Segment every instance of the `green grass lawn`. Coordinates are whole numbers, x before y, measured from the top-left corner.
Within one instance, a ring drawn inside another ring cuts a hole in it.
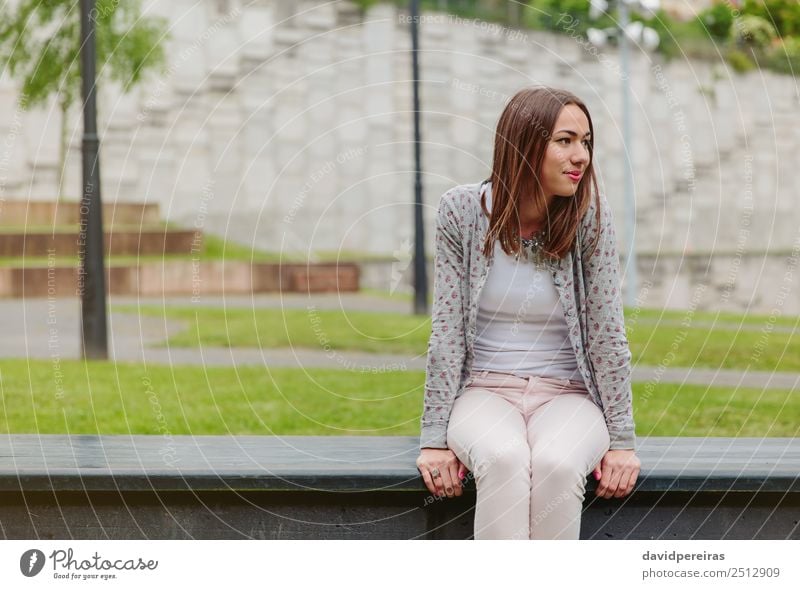
[[[391,354],[425,354],[430,333],[430,318],[396,313],[374,313],[370,312],[311,309],[265,309],[168,307],[166,311],[167,318],[187,321],[189,326],[185,331],[173,337],[165,345],[183,347],[207,346],[276,348],[285,347],[320,349],[349,350]],[[112,310],[161,317],[165,314],[164,308],[148,306],[114,306]]]
[[[209,346],[274,348],[281,347],[345,350],[392,354],[425,355],[430,331],[430,319],[409,314],[307,309],[265,309],[174,307],[165,308],[152,306],[134,307],[115,306],[114,310],[168,318],[186,321],[189,327],[164,345],[183,347]],[[766,317],[753,317],[731,314],[696,313],[688,327],[681,325],[686,312],[666,312],[651,310],[641,310],[628,317],[629,341],[635,364],[671,367],[695,367],[800,372],[800,333],[772,330]],[[775,326],[794,327],[799,319],[782,316],[773,322]],[[701,323],[717,323],[713,330]]]
[[[257,434],[272,435],[418,435],[424,380],[424,372],[389,372],[376,374],[323,369],[305,370],[290,369],[173,367],[101,362],[0,360],[0,397],[2,401],[1,433],[29,433],[195,435]],[[638,436],[713,436],[770,437],[797,436],[800,425],[800,394],[787,391],[731,390],[698,386],[653,385],[634,384],[634,409]]]
[[[759,332],[716,329],[712,331],[700,329],[686,330],[679,328],[660,326],[652,330],[635,333],[630,337],[630,343],[635,362],[647,365],[686,366],[729,369],[796,372],[800,370],[800,335],[773,332],[767,335]]]
[[[723,324],[740,324],[744,326],[759,328],[771,323],[777,326],[798,328],[800,331],[800,317],[791,315],[787,316],[777,316],[771,317],[765,314],[754,314],[750,313],[744,314],[733,312],[710,311],[668,310],[661,309],[639,308],[631,309],[625,308],[625,314],[628,327],[634,326],[639,323],[646,324],[656,322],[686,322],[688,326],[711,323],[721,326]]]

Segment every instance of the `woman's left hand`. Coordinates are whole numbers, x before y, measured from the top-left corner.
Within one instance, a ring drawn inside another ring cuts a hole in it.
[[[609,498],[614,497],[619,498],[628,495],[633,489],[639,474],[641,463],[634,450],[623,449],[625,450],[608,450],[598,466],[594,469],[593,474],[598,483],[595,493],[598,497]]]

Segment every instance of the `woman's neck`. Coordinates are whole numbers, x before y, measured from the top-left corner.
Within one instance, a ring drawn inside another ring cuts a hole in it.
[[[520,235],[524,238],[528,238],[534,233],[540,230],[546,221],[546,209],[539,209],[533,201],[526,201],[521,203],[519,212],[520,218]],[[555,197],[551,195],[547,200],[547,209]]]
[[[528,238],[541,229],[545,222],[546,218],[546,209],[538,210],[534,202],[530,201],[523,201],[520,206],[520,236],[524,238]],[[485,185],[487,209],[491,210],[492,204],[491,182]],[[547,200],[547,207],[549,207],[555,196],[550,196]]]

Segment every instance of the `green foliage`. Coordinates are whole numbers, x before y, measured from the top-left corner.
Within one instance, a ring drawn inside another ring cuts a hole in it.
[[[53,94],[57,94],[63,111],[80,97],[80,16],[78,3],[73,0],[21,0],[15,9],[6,7],[4,16],[0,21],[0,58],[11,76],[20,80],[24,100],[31,105],[43,103]],[[120,83],[126,91],[141,80],[146,71],[163,67],[166,60],[160,43],[166,32],[166,23],[159,19],[141,16],[138,0],[98,0],[92,15],[96,24],[96,40],[98,77],[105,76]]]
[[[767,66],[776,71],[796,76],[800,71],[800,37],[786,37],[771,47],[766,54]]]
[[[734,20],[734,16],[730,5],[724,1],[719,1],[709,8],[701,12],[698,17],[713,38],[720,40],[726,40],[730,37],[731,29]]]
[[[650,18],[642,21],[647,26],[653,29],[658,33],[660,41],[658,51],[668,59],[693,56],[704,57],[709,57],[715,54],[714,44],[709,43],[709,36],[702,21],[695,19],[683,22],[674,20],[664,10],[660,10]]]
[[[59,196],[64,194],[64,171],[66,156],[67,110],[81,95],[80,49],[81,43],[79,4],[73,0],[22,0],[13,8],[8,8],[0,22],[0,60],[10,75],[21,82],[21,95],[19,102],[27,107],[44,103],[55,93],[62,114],[59,147]],[[148,70],[163,69],[166,60],[160,43],[166,34],[166,23],[161,19],[140,16],[139,0],[98,0],[89,16],[95,25],[97,80],[107,79],[119,83],[126,92],[142,80]]]
[[[789,36],[800,36],[800,2],[797,0],[746,0],[742,10],[743,14],[757,16],[773,24],[779,35],[784,37]]]
[[[589,18],[588,10],[589,2],[577,0],[565,0],[561,2],[554,0],[531,0],[523,10],[523,21],[529,26],[536,29],[558,31],[572,26],[584,28],[588,26]]]
[[[800,38],[800,0],[745,0],[744,5],[736,10],[729,0],[714,0],[714,4],[694,18],[686,21],[676,20],[662,9],[650,18],[644,18],[632,10],[630,14],[631,21],[639,20],[658,33],[660,40],[657,51],[668,60],[678,57],[684,59],[695,58],[716,61],[723,55],[737,71],[748,71],[758,65],[783,72],[798,72],[794,60],[795,37]],[[510,11],[507,3],[502,0],[421,0],[420,9],[451,12],[465,18],[474,18],[537,30],[546,30],[573,36],[585,36],[590,27],[601,29],[617,27],[616,2],[609,2],[609,13],[593,21],[589,17],[590,0],[529,0],[522,3],[518,11]],[[394,0],[395,5],[405,8],[408,2]],[[358,4],[371,5],[374,0],[364,0]],[[520,17],[516,20],[511,18],[512,12]]]
[[[351,0],[359,9],[362,15],[363,15],[373,6],[379,3],[380,0]]]
[[[727,53],[726,58],[728,62],[735,71],[742,73],[749,71],[755,68],[755,64],[747,54],[737,49],[732,49]]]
[[[589,2],[585,0],[531,0],[524,7],[522,13],[523,24],[528,28],[561,32],[567,32],[571,34],[584,34],[589,27],[599,28],[613,27],[615,21],[612,15],[604,14],[594,20],[590,20],[589,9]]]
[[[771,23],[767,20],[758,16],[746,14],[734,20],[732,27],[733,36],[738,46],[758,50],[765,49],[771,45],[773,40],[777,38],[777,32]]]

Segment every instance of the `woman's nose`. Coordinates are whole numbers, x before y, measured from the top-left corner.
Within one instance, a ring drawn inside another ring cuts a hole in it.
[[[581,144],[572,154],[571,158],[574,163],[578,163],[580,162],[584,163],[588,161],[590,157],[589,148]]]

